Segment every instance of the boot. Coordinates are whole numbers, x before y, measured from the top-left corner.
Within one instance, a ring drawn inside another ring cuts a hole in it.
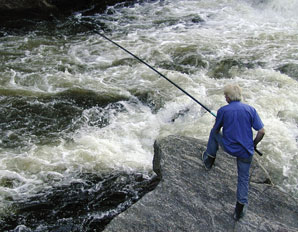
[[[242,204],[237,201],[234,213],[234,219],[237,221],[245,216],[246,211],[246,207],[248,207],[244,204]]]
[[[202,155],[202,160],[206,169],[206,170],[210,170],[212,167],[215,161],[215,157],[213,157],[207,154],[207,152],[203,152]]]

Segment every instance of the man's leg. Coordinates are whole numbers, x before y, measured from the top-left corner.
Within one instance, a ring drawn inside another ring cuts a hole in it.
[[[202,158],[203,161],[206,169],[209,170],[211,169],[214,163],[216,156],[216,154],[219,148],[219,144],[222,148],[223,147],[222,140],[222,135],[219,131],[218,134],[213,128],[210,132],[210,133],[207,145],[207,150],[203,153]]]
[[[248,204],[248,200],[249,180],[249,170],[251,165],[252,157],[252,156],[249,158],[237,158],[238,181],[237,188],[237,201],[234,216],[234,217],[237,221],[245,215],[246,208]]]
[[[210,133],[206,151],[208,154],[209,155],[213,157],[216,157],[216,154],[219,148],[219,146],[223,147],[222,138],[222,134],[220,132],[216,132],[213,128]]]

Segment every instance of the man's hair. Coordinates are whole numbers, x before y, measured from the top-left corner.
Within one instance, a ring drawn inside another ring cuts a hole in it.
[[[226,85],[224,88],[224,94],[232,101],[241,101],[242,99],[242,93],[241,88],[237,85]]]

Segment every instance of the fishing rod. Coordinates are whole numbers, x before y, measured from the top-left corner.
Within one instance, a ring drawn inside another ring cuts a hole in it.
[[[123,47],[109,38],[104,35],[104,34],[97,31],[98,30],[93,30],[94,32],[102,37],[115,45],[124,51],[129,54],[142,63],[151,69],[162,77],[173,85],[180,90],[189,97],[197,103],[202,107],[216,118],[216,114],[214,113],[204,105],[191,95],[186,91],[179,86],[174,82],[169,79],[168,78],[153,67],[140,58]],[[260,152],[255,148],[254,148],[257,153],[261,156],[264,155]]]
[[[139,61],[144,64],[158,74],[169,82],[184,93],[201,106],[211,114],[215,117],[216,117],[216,115],[204,105],[201,103],[191,95],[179,86],[174,82],[169,79],[168,78],[153,67],[141,59],[137,56],[132,53],[117,43],[107,37],[103,34],[97,31],[94,31],[98,34],[115,45],[123,50],[127,53],[129,54]]]

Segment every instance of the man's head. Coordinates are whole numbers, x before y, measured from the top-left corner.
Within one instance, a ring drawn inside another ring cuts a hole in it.
[[[226,100],[229,104],[232,101],[241,101],[242,99],[242,93],[241,88],[237,85],[228,85],[224,87],[224,94],[226,98]]]

